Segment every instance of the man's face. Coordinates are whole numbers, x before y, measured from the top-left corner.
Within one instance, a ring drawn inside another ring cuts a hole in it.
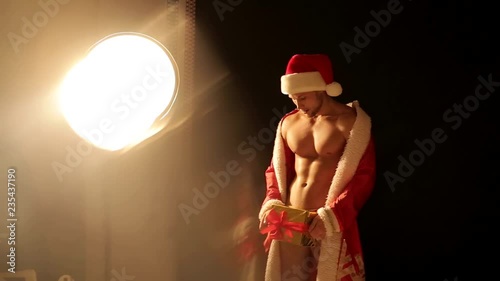
[[[320,96],[320,93],[316,92],[305,92],[303,93],[299,93],[288,95],[292,100],[296,106],[301,112],[309,117],[314,117],[318,113],[320,108],[322,104],[322,100]]]

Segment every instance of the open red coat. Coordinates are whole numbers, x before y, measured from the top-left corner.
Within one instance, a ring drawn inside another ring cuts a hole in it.
[[[365,280],[363,257],[357,223],[357,215],[371,194],[375,179],[375,152],[373,139],[371,133],[371,118],[360,108],[358,101],[347,104],[355,109],[357,116],[334,176],[324,206],[317,211],[326,226],[326,237],[322,240],[317,271],[317,281],[350,281]],[[294,165],[295,156],[281,136],[281,124],[285,118],[298,112],[294,110],[283,117],[278,126],[271,164],[266,171],[267,192],[259,214],[259,219],[263,220],[263,215],[274,204],[283,205],[286,201],[288,188],[295,176]],[[281,276],[279,248],[277,242],[273,240],[269,253],[266,270],[265,281],[296,280],[291,276]],[[304,270],[307,270],[307,264],[304,264]]]

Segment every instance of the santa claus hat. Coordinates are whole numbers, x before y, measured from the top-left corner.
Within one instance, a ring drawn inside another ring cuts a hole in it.
[[[330,60],[328,56],[321,54],[295,54],[290,60],[286,69],[286,74],[281,77],[281,89],[282,93],[288,95],[298,93],[316,91],[325,91],[330,96],[339,96],[342,92],[342,88],[340,84],[334,81],[333,76],[333,72]]]

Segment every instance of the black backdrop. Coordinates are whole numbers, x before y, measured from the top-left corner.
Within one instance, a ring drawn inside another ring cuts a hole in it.
[[[211,45],[215,54],[228,69],[226,78],[204,93],[199,100],[200,108],[216,103],[216,108],[195,122],[195,135],[207,145],[195,148],[201,170],[209,171],[232,159],[244,158],[235,148],[250,136],[256,136],[263,128],[267,128],[277,109],[293,110],[292,102],[280,93],[279,80],[291,55],[298,53],[325,53],[331,57],[336,77],[345,90],[338,100],[344,102],[358,100],[372,118],[374,135],[377,147],[377,178],[375,190],[359,216],[359,221],[367,271],[367,280],[497,280],[498,244],[493,227],[498,220],[498,196],[497,165],[499,133],[495,118],[498,85],[476,91],[482,76],[485,80],[500,81],[497,13],[488,1],[308,1],[286,1],[222,0],[197,2],[197,78],[203,77],[210,72],[203,48]],[[252,166],[251,211],[257,210],[264,195],[264,171],[271,157],[272,143],[267,143],[257,154]],[[191,266],[195,253],[183,261],[180,279],[186,280],[205,271]],[[389,9],[394,12],[378,30],[373,23],[376,14]],[[212,276],[227,280],[220,263],[212,260],[208,267]],[[369,41],[357,41],[357,28],[363,30],[371,25]],[[213,210],[215,218],[229,211],[222,205]],[[202,219],[197,219],[189,227],[189,232],[201,227]],[[341,46],[348,46],[357,51],[345,56]],[[216,254],[207,249],[199,258]],[[427,143],[427,151],[417,143]]]

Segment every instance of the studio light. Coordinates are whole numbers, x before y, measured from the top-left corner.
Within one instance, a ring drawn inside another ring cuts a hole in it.
[[[59,106],[66,120],[70,126],[78,135],[101,149],[116,151],[139,143],[153,134],[151,130],[158,130],[154,125],[167,115],[175,102],[179,83],[178,78],[178,67],[172,55],[160,42],[144,34],[132,33],[119,33],[105,37],[91,47],[85,58],[72,68],[61,83],[59,91]]]

